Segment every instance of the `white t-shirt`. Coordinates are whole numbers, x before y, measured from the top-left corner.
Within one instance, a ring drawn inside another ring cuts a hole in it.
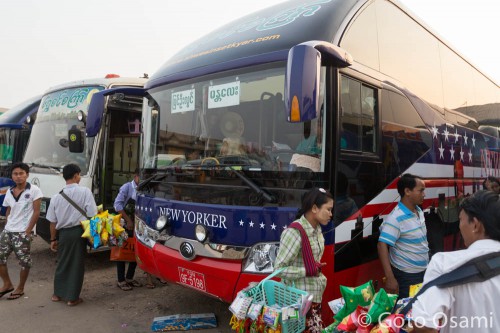
[[[33,213],[33,202],[43,197],[43,195],[40,189],[35,185],[26,182],[26,187],[16,200],[12,193],[14,188],[11,188],[6,194],[3,204],[4,207],[10,207],[10,213],[7,219],[5,230],[11,232],[22,232],[26,231]]]
[[[492,333],[500,333],[500,313],[498,309],[500,302],[500,274],[488,280],[465,284],[447,288],[431,287],[420,295],[413,305],[412,310],[412,316],[416,322],[430,328],[438,329],[439,319],[447,322],[439,333],[457,332]],[[457,251],[436,253],[430,262],[424,277],[424,284],[460,266],[464,263],[477,257],[486,254],[500,251],[500,242],[493,240],[479,240],[470,245],[468,249]]]

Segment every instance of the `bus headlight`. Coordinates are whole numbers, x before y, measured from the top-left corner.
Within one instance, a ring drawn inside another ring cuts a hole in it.
[[[279,243],[261,243],[253,246],[250,251],[249,255],[246,261],[243,269],[245,272],[262,273],[271,273],[274,269],[274,262],[276,258],[278,251],[279,247]]]
[[[162,215],[157,220],[155,226],[156,230],[160,232],[170,226],[170,219],[168,216]]]
[[[161,234],[157,231],[149,227],[140,219],[136,217],[135,230],[135,237],[143,244],[152,249]]]
[[[85,123],[86,121],[86,117],[85,113],[81,110],[80,109],[77,113],[77,119],[82,122]]]
[[[195,235],[197,240],[202,243],[206,241],[208,237],[208,231],[204,225],[198,224],[195,228]]]

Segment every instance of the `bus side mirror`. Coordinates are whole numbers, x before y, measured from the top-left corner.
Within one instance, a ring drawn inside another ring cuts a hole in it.
[[[99,131],[102,123],[104,113],[105,101],[105,97],[104,95],[105,91],[99,91],[101,92],[94,93],[90,102],[87,114],[86,121],[86,133],[87,137],[95,137]]]
[[[146,94],[146,90],[142,87],[120,87],[116,88],[112,88],[100,91],[93,94],[88,110],[87,114],[86,125],[86,137],[94,137],[98,134],[101,127],[105,111],[105,97],[107,96],[116,94],[118,99],[122,99],[126,97],[126,95],[141,97],[142,99]],[[142,104],[138,107],[142,110]]]
[[[343,68],[349,66],[353,63],[352,56],[344,50],[337,46],[323,41],[310,41],[293,46],[289,51],[285,79],[285,105],[287,116],[289,122],[302,122],[314,119],[319,111],[320,104],[319,97],[320,73],[321,65],[329,65],[339,68]]]
[[[84,150],[84,138],[83,131],[75,127],[72,127],[68,132],[68,142],[69,152],[74,153],[82,153]]]

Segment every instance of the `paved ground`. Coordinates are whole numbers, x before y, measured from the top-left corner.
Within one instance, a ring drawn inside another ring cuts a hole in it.
[[[11,301],[4,296],[0,301],[1,332],[31,333],[36,332],[61,333],[66,332],[107,333],[151,332],[150,328],[154,317],[178,314],[215,313],[218,321],[218,328],[195,331],[203,333],[231,332],[229,325],[230,314],[227,304],[174,284],[162,285],[156,280],[156,289],[136,288],[132,291],[124,292],[116,287],[116,266],[108,260],[109,252],[95,253],[87,257],[84,287],[82,294],[83,303],[75,307],[69,307],[63,302],[51,302],[53,274],[55,270],[56,255],[50,251],[47,243],[37,237],[34,241],[32,247],[34,266],[31,270],[24,297]],[[15,255],[11,255],[8,265],[11,278],[16,284],[19,276],[19,268]],[[145,274],[138,268],[136,277],[141,283],[146,281]]]

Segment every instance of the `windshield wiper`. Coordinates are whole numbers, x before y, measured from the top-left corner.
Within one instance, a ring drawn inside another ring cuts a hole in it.
[[[163,179],[164,178],[169,174],[165,173],[155,173],[154,175],[140,182],[137,187],[137,191],[139,191],[141,190],[150,183],[154,181],[158,181]]]
[[[264,199],[265,200],[270,203],[276,203],[276,199],[273,195],[268,193],[267,191],[262,188],[261,188],[256,184],[242,172],[239,172],[239,170],[235,169],[234,166],[228,166],[224,169],[226,170],[230,170],[240,179],[259,195],[261,195]],[[223,166],[225,165],[220,165]]]
[[[48,169],[55,172],[55,173],[60,174],[61,172],[60,168],[57,168],[52,166],[36,163],[32,162],[34,163],[29,163],[27,164],[31,166],[29,167],[36,167],[46,169]]]

